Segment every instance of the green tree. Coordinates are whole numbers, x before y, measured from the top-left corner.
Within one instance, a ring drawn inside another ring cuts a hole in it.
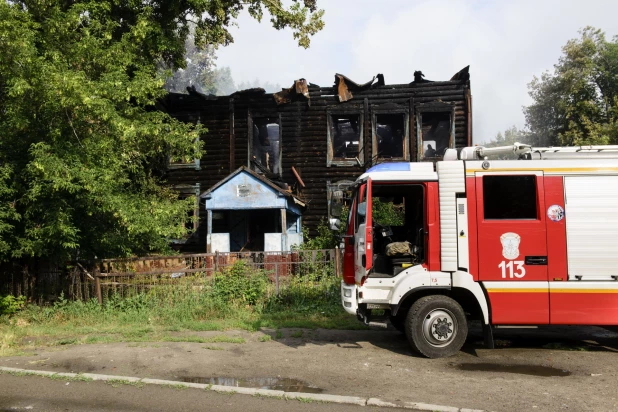
[[[563,53],[553,71],[543,73],[540,78],[535,77],[529,85],[529,94],[535,102],[531,105],[524,108],[527,124],[535,141],[545,144],[563,145],[614,144],[618,143],[618,37],[614,37],[612,41],[608,41],[601,30],[588,27],[580,32],[581,38],[570,40],[563,48]]]
[[[534,140],[536,138],[529,132],[519,129],[515,126],[512,126],[504,131],[504,134],[499,131],[495,138],[482,146],[488,147],[511,146],[517,143],[527,144],[533,146],[545,146]],[[498,158],[502,160],[512,159],[516,159],[519,157],[514,154],[499,155]]]
[[[238,90],[243,90],[255,88],[262,88],[268,93],[274,93],[278,92],[282,90],[280,84],[274,84],[267,81],[266,82],[262,82],[257,78],[252,81],[244,81],[238,84]]]
[[[225,67],[218,68],[214,70],[214,83],[217,95],[228,95],[234,93],[237,89],[232,76],[230,67],[224,66]]]
[[[208,94],[223,96],[232,94],[237,90],[232,76],[230,67],[225,66],[220,68],[216,68],[216,54],[215,47],[209,46],[203,49],[196,48],[194,41],[194,35],[192,30],[185,43],[185,57],[186,67],[175,70],[172,75],[165,81],[165,88],[168,92],[188,94],[187,87],[195,87],[198,92]]]
[[[195,45],[194,30],[192,31],[185,41],[185,62],[186,66],[173,72],[172,76],[167,79],[165,83],[165,89],[170,92],[179,93],[187,93],[187,87],[194,86],[200,92],[206,94],[216,94],[215,75],[215,62],[216,58],[214,46],[207,46],[201,49]]]
[[[165,92],[160,67],[162,63],[171,69],[185,68],[184,47],[190,24],[195,24],[194,44],[199,48],[230,44],[233,40],[227,29],[244,7],[259,21],[267,10],[276,29],[290,27],[301,46],[308,47],[310,36],[322,28],[322,11],[316,9],[315,0],[296,2],[286,9],[279,0],[193,0],[188,2],[175,0],[129,1],[105,0],[0,0],[0,170],[0,260],[25,257],[64,259],[131,255],[166,250],[168,238],[178,238],[185,233],[183,222],[195,199],[181,200],[162,184],[161,177],[170,152],[175,157],[200,157],[202,149],[195,143],[199,128],[176,121],[154,107]]]
[[[501,132],[498,133],[495,138],[488,143],[483,146],[490,147],[505,146],[512,145],[516,143],[530,144],[530,137],[529,133],[519,129],[515,126],[513,126],[505,130],[504,134]]]

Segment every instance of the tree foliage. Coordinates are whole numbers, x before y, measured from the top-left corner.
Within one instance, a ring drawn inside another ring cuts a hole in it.
[[[218,68],[214,70],[214,86],[216,90],[216,95],[229,95],[235,92],[237,88],[234,81],[232,76],[230,67],[224,66],[225,67]]]
[[[609,42],[601,30],[588,27],[580,32],[581,38],[570,40],[563,48],[563,54],[555,66],[553,72],[544,72],[540,78],[535,77],[529,85],[529,94],[535,102],[531,105],[524,108],[527,124],[535,140],[544,144],[565,145],[600,144],[618,144],[618,36]]]
[[[257,78],[252,81],[244,81],[238,84],[238,90],[243,90],[255,88],[262,88],[268,93],[276,93],[282,90],[281,84],[276,83],[272,83],[267,81],[263,82]]]
[[[204,49],[199,49],[195,46],[193,34],[190,34],[185,44],[185,57],[186,67],[177,69],[173,72],[172,76],[167,79],[164,87],[168,92],[188,94],[187,88],[194,87],[198,92],[209,95],[217,95],[222,96],[229,95],[238,90],[233,80],[230,67],[225,66],[220,68],[216,68],[216,51],[213,46],[209,46]]]
[[[165,82],[165,89],[170,92],[177,93],[187,93],[187,87],[194,87],[200,92],[206,94],[217,94],[217,88],[214,80],[216,71],[215,64],[216,57],[214,46],[210,46],[200,49],[195,46],[195,41],[194,34],[190,33],[185,42],[185,67],[177,69]]]
[[[309,37],[322,27],[322,11],[315,9],[315,1],[295,2],[286,10],[279,0],[194,0],[190,1],[168,0],[137,1],[95,0],[0,0],[0,170],[0,260],[24,257],[45,257],[59,260],[127,255],[167,249],[167,239],[181,237],[185,230],[183,223],[187,211],[193,207],[194,199],[181,200],[161,183],[161,175],[170,152],[179,157],[201,157],[201,148],[195,142],[200,130],[196,127],[178,122],[156,109],[157,100],[165,94],[160,67],[162,62],[169,68],[185,67],[184,50],[190,24],[195,24],[195,43],[198,48],[229,44],[233,40],[227,29],[244,6],[254,18],[261,19],[265,9],[272,15],[271,22],[276,29],[290,27],[301,46],[309,46]]]
[[[492,147],[505,146],[512,145],[516,143],[522,143],[527,144],[530,139],[529,133],[519,129],[515,125],[505,130],[504,134],[500,131],[493,140],[483,146]]]
[[[499,132],[493,140],[492,140],[482,146],[489,147],[511,146],[516,143],[527,144],[533,146],[542,146],[545,144],[538,142],[530,132],[519,129],[515,126],[513,126],[503,131],[505,133]],[[509,154],[499,155],[498,158],[502,160],[517,159],[519,156],[511,153]]]

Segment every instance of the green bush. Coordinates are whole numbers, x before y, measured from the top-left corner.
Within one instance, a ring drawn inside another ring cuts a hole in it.
[[[326,220],[327,219],[322,219],[317,228],[318,233],[317,236],[310,237],[309,232],[307,228],[303,228],[303,238],[304,240],[302,244],[298,246],[298,250],[322,250],[335,248],[340,242],[340,232],[331,230]]]
[[[281,290],[280,294],[270,297],[266,303],[265,308],[266,313],[290,312],[299,313],[333,313],[339,311],[341,307],[340,300],[340,279],[334,276],[327,274],[325,268],[319,268],[314,272],[310,272],[293,276],[288,286]]]
[[[221,273],[216,274],[213,279],[211,292],[214,298],[219,299],[225,302],[239,302],[251,305],[254,305],[265,300],[267,287],[270,282],[268,277],[265,271],[250,268],[244,261],[236,261],[232,267],[226,269]]]
[[[11,295],[0,296],[0,315],[10,315],[15,313],[19,311],[24,307],[26,300],[26,296],[21,296],[15,297]]]
[[[392,203],[392,201],[383,201],[379,198],[375,197],[372,200],[372,217],[373,221],[383,226],[403,226],[405,221],[405,214],[403,208]]]

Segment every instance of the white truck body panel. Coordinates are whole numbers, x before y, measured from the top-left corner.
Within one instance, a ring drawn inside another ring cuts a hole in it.
[[[454,161],[450,162],[437,162],[437,171],[439,179],[440,236],[441,270],[451,272],[456,271],[458,267],[458,250],[457,216],[456,197],[457,193],[465,193],[465,174],[463,161]]]
[[[618,279],[618,176],[566,176],[564,180],[565,196],[565,211],[567,234],[567,248],[569,280],[613,280]]]
[[[458,256],[458,269],[463,269],[467,270],[469,267],[469,248],[468,227],[467,198],[457,198],[457,216]]]

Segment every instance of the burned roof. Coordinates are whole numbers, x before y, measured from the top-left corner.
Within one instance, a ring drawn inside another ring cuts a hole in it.
[[[310,89],[323,89],[316,85],[311,83],[302,77],[301,79],[295,80],[291,87],[272,94],[268,93],[262,88],[254,88],[237,91],[228,96],[252,96],[271,95],[277,105],[282,105],[291,103],[299,100],[306,101],[310,106]],[[383,74],[379,73],[373,76],[372,79],[364,83],[358,83],[343,74],[336,73],[333,87],[336,95],[340,103],[348,101],[354,97],[354,93],[368,90],[378,87],[387,86]],[[468,65],[451,77],[449,81],[454,82],[455,81],[464,83],[470,80],[469,66]],[[408,84],[411,86],[415,86],[427,83],[439,83],[439,82],[425,79],[425,76],[422,71],[418,70],[413,72],[414,80]],[[193,86],[187,88],[188,95],[197,96],[205,100],[215,100],[225,96],[206,95],[202,93]]]

